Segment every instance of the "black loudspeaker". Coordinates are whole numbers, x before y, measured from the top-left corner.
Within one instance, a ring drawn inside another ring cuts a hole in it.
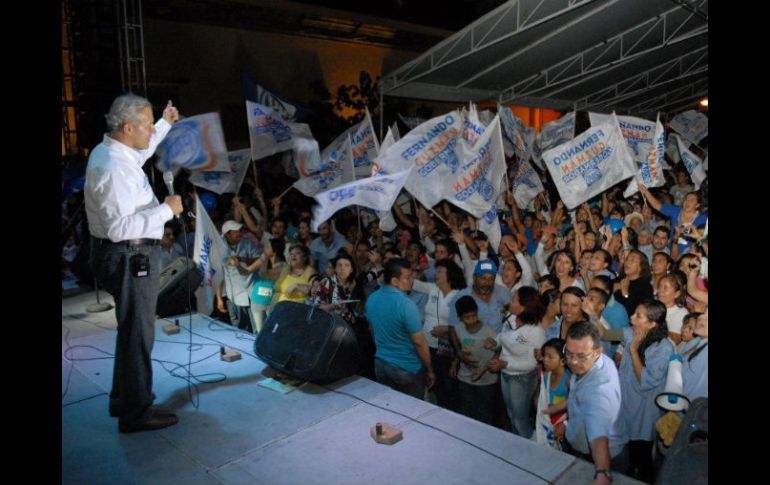
[[[656,485],[703,484],[708,484],[708,398],[697,398],[692,402],[668,451],[664,462],[656,481]]]
[[[163,270],[160,275],[160,282],[156,313],[160,317],[165,317],[182,314],[192,310],[188,305],[188,287],[190,293],[192,309],[196,307],[194,294],[202,279],[202,275],[193,261],[180,256]]]
[[[361,360],[357,340],[353,329],[339,315],[321,310],[316,307],[293,302],[282,302],[277,304],[264,324],[255,342],[255,353],[263,361],[279,372],[301,379],[321,384],[332,382],[351,375],[357,371]]]

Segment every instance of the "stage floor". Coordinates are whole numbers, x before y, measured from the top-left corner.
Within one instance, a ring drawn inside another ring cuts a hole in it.
[[[593,465],[393,390],[357,375],[323,387],[309,383],[286,394],[260,386],[265,366],[253,353],[254,336],[200,315],[180,317],[181,333],[169,336],[160,329],[174,320],[157,320],[153,370],[156,404],[175,410],[179,418],[178,425],[155,431],[127,434],[118,433],[117,420],[108,415],[108,394],[111,384],[115,338],[114,310],[101,313],[86,313],[86,307],[97,300],[93,291],[62,299],[62,484],[74,484],[285,485],[436,484],[561,484],[592,483]],[[402,428],[404,439],[393,446],[375,444],[368,431],[380,420]],[[243,359],[231,363],[220,361],[220,344],[240,351]],[[641,483],[616,474],[615,483]],[[101,302],[113,303],[110,296],[100,292]],[[191,371],[193,386],[187,385]]]

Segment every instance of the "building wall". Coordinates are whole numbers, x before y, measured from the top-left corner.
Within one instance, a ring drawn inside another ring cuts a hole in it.
[[[165,98],[169,95],[184,115],[191,115],[220,110],[226,125],[236,105],[240,108],[244,126],[246,117],[240,78],[240,73],[249,73],[264,84],[266,88],[283,97],[302,104],[313,97],[308,85],[315,80],[323,80],[335,101],[337,87],[344,84],[358,84],[361,70],[367,71],[373,79],[398,67],[417,56],[419,52],[401,51],[383,47],[301,36],[297,36],[151,19],[146,19],[144,24],[145,54],[149,97],[156,105],[165,104]],[[346,116],[352,113],[337,113]]]

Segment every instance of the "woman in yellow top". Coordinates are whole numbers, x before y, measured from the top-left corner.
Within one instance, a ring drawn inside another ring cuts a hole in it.
[[[310,251],[306,246],[297,244],[291,247],[289,254],[288,266],[284,267],[275,283],[274,287],[273,304],[283,301],[291,301],[300,303],[304,303],[311,289],[310,278],[314,272],[313,268],[310,264]]]

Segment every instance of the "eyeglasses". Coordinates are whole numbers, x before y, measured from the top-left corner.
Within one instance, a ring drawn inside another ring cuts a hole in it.
[[[566,361],[576,360],[580,362],[585,362],[595,353],[596,349],[592,350],[589,354],[574,354],[565,350],[564,352]]]

